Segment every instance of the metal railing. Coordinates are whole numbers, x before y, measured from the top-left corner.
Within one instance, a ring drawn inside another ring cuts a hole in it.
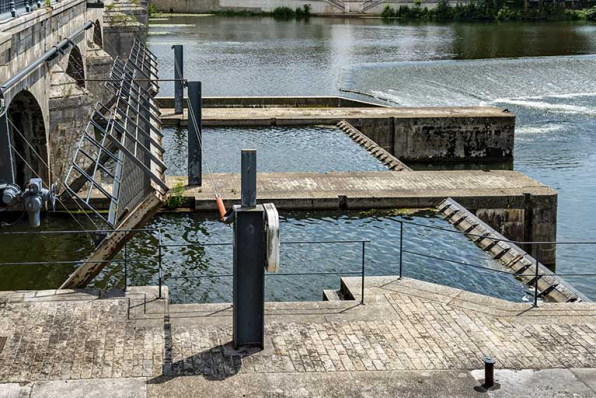
[[[366,244],[371,242],[367,240],[311,240],[309,241],[282,241],[280,245],[343,245],[356,244],[360,245],[361,261],[359,270],[337,271],[301,272],[289,272],[265,273],[265,277],[286,276],[314,276],[337,275],[359,275],[361,278],[361,304],[364,304],[365,291],[366,259]],[[159,297],[162,297],[161,289],[163,282],[167,279],[194,278],[198,279],[209,278],[224,278],[233,277],[233,274],[210,274],[175,276],[165,276],[162,267],[163,248],[172,247],[199,247],[222,246],[233,246],[233,243],[226,242],[224,243],[201,243],[163,244],[160,234],[158,249],[159,262]]]
[[[31,0],[0,0],[0,19],[8,17],[16,17],[21,11],[30,12],[34,11],[41,8],[45,7],[47,3],[46,1],[36,0],[35,1]],[[58,3],[61,0],[51,0],[50,4]]]
[[[538,285],[541,279],[547,277],[595,277],[596,273],[559,273],[549,270],[540,263],[537,259],[533,259],[534,272],[527,272],[529,267],[523,267],[517,272],[511,272],[505,269],[493,269],[480,264],[464,262],[434,255],[405,249],[404,244],[405,229],[403,225],[409,225],[418,228],[437,230],[461,235],[471,239],[489,240],[495,243],[500,242],[517,245],[525,245],[529,246],[536,245],[591,245],[596,246],[596,241],[574,241],[552,242],[524,242],[492,237],[486,235],[482,235],[430,225],[422,224],[410,221],[396,220],[400,225],[399,250],[399,279],[403,278],[405,254],[413,255],[460,266],[464,266],[486,272],[498,274],[505,274],[517,279],[526,277],[531,279],[527,284],[533,287],[533,306],[538,307],[538,300],[549,293],[548,288],[539,293]],[[585,299],[584,295],[574,289],[572,290]],[[498,260],[487,255],[486,259],[491,259],[498,262]],[[522,254],[527,255],[522,249],[517,248]]]
[[[511,276],[513,278],[532,278],[526,285],[533,286],[533,305],[537,307],[539,299],[548,294],[545,290],[539,291],[538,283],[543,278],[551,276],[557,277],[595,277],[596,273],[585,272],[575,273],[566,272],[558,273],[550,271],[545,272],[544,267],[535,259],[533,272],[528,272],[528,267],[522,267],[520,271],[512,272],[504,268],[496,269],[477,263],[460,261],[455,259],[407,248],[406,226],[410,227],[428,229],[461,235],[469,238],[486,239],[505,242],[510,244],[541,245],[592,245],[596,246],[596,242],[588,241],[548,242],[520,242],[496,238],[460,231],[454,229],[402,220],[393,220],[400,224],[398,271],[399,279],[403,278],[409,262],[407,256],[423,257],[431,260],[478,270],[484,272]],[[216,243],[187,242],[183,243],[164,243],[164,232],[160,229],[146,228],[125,231],[137,233],[150,233],[156,241],[155,247],[151,253],[157,256],[153,258],[130,258],[129,242],[125,242],[118,258],[110,260],[98,261],[94,263],[114,263],[122,266],[123,277],[117,284],[122,284],[125,291],[129,285],[129,266],[141,264],[154,264],[158,280],[159,298],[163,297],[162,289],[166,280],[184,278],[188,279],[219,278],[233,277],[232,273],[211,273],[196,275],[168,275],[164,270],[164,249],[168,248],[199,247],[229,247],[234,245],[230,242]],[[282,241],[281,245],[359,245],[360,260],[359,269],[350,269],[343,271],[291,272],[265,273],[266,277],[285,276],[359,275],[361,279],[361,303],[364,303],[365,293],[366,260],[367,246],[372,241],[364,239],[358,240],[319,240],[297,241]],[[113,231],[109,230],[97,230],[83,231],[79,230],[51,231],[36,231],[0,231],[0,237],[4,235],[74,235],[88,234],[92,236],[99,236]],[[86,260],[50,260],[46,261],[14,261],[0,262],[0,268],[11,266],[46,266],[68,265],[73,266],[81,264]],[[488,255],[481,260],[491,260]]]
[[[80,265],[85,262],[96,264],[108,264],[113,263],[121,266],[123,275],[118,284],[122,283],[124,291],[128,290],[129,282],[129,265],[134,264],[155,264],[158,283],[158,297],[163,298],[163,285],[167,279],[193,279],[233,277],[233,274],[216,274],[212,273],[197,275],[168,275],[164,270],[164,249],[169,248],[198,247],[229,247],[234,245],[230,242],[218,243],[203,243],[199,242],[183,243],[164,243],[162,229],[140,229],[122,230],[123,232],[144,233],[150,233],[158,241],[155,247],[157,258],[130,259],[129,243],[125,242],[119,257],[111,260],[96,261],[78,260],[16,261],[0,262],[0,267],[19,266],[47,266],[68,265],[73,266]],[[293,272],[265,273],[265,277],[286,276],[296,276],[357,275],[361,277],[361,303],[364,303],[365,291],[364,293],[366,270],[366,245],[371,242],[367,240],[311,240],[307,241],[282,241],[280,245],[356,245],[360,247],[359,270],[304,272]],[[113,231],[110,230],[96,230],[84,231],[76,230],[54,231],[0,231],[0,236],[5,235],[81,235],[86,234],[99,236]]]

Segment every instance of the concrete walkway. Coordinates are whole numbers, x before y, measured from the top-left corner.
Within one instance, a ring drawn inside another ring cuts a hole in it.
[[[552,201],[553,210],[556,206],[556,191],[520,173],[512,171],[470,171],[356,172],[312,173],[259,173],[257,184],[258,196],[261,201],[274,201],[278,208],[303,209],[315,209],[338,208],[339,195],[347,196],[345,202],[348,208],[368,208],[433,207],[446,198],[451,197],[463,204],[471,204],[473,209],[484,208],[509,208],[516,205],[523,205],[524,194],[528,193]],[[216,210],[213,187],[215,186],[225,201],[240,201],[240,174],[205,174],[202,187],[188,188],[185,194],[194,198],[198,210]],[[187,177],[167,177],[168,186],[174,186],[178,183],[187,184]]]
[[[241,126],[268,126],[273,124],[282,125],[306,125],[319,124],[334,125],[343,120],[386,118],[400,118],[404,119],[419,118],[428,118],[475,117],[512,119],[513,115],[509,113],[505,113],[500,109],[492,107],[460,107],[408,108],[362,107],[321,107],[317,108],[295,107],[270,107],[250,108],[204,108],[202,114],[204,126],[232,125]],[[176,115],[173,109],[161,109],[161,119],[164,125],[188,125],[188,117],[186,108],[183,115]]]
[[[8,337],[0,355],[0,370],[1,396],[77,396],[86,388],[104,391],[112,384],[117,392],[111,396],[261,396],[293,397],[314,396],[394,397],[399,396],[482,396],[475,389],[483,375],[473,370],[482,369],[484,356],[496,358],[500,390],[491,391],[490,396],[594,396],[596,357],[596,303],[543,304],[536,310],[528,303],[513,303],[419,281],[389,277],[367,277],[365,306],[353,301],[269,303],[266,312],[266,348],[262,351],[248,350],[236,351],[231,346],[231,309],[228,304],[168,305],[166,301],[155,299],[156,288],[132,288],[126,294],[114,290],[104,295],[90,291],[0,293],[0,336]],[[343,278],[344,286],[358,298],[359,278]],[[522,369],[546,370],[539,374]]]

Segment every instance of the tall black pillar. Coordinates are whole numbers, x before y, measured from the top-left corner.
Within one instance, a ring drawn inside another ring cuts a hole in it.
[[[187,82],[189,103],[188,116],[188,184],[192,186],[202,186],[202,89],[201,82]]]
[[[183,114],[184,89],[183,80],[183,45],[173,45],[174,53],[174,80],[175,78],[174,87],[174,102],[175,114]]]

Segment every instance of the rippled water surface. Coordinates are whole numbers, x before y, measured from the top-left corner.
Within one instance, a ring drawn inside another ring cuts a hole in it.
[[[203,136],[205,163],[205,172],[222,173],[240,173],[240,153],[242,149],[257,149],[258,172],[318,172],[323,173],[337,171],[387,171],[386,167],[366,150],[358,145],[339,129],[332,127],[310,127],[288,128],[282,127],[260,128],[214,128],[204,129]],[[187,175],[187,129],[164,129],[164,146],[166,150],[165,158],[169,175]]]
[[[596,240],[596,215],[592,208],[596,198],[596,58],[596,23],[477,23],[473,24],[397,23],[386,24],[379,20],[329,19],[312,18],[309,22],[282,22],[267,18],[207,18],[172,18],[170,22],[195,26],[155,27],[150,29],[149,46],[160,58],[162,76],[173,75],[171,44],[185,44],[188,76],[203,80],[206,95],[307,95],[344,94],[381,102],[403,106],[490,105],[509,109],[517,115],[517,130],[514,168],[557,190],[559,195],[558,240]],[[563,246],[558,249],[558,271],[596,273],[596,246]],[[567,278],[590,297],[596,298],[596,278]],[[172,89],[164,87],[164,96]]]
[[[404,238],[403,271],[406,276],[515,301],[526,300],[525,288],[509,275],[494,272],[487,269],[503,270],[498,264],[440,217],[430,213],[407,216],[385,212],[366,213],[346,212],[286,212],[281,214],[281,264],[280,275],[268,275],[266,281],[266,299],[273,301],[321,300],[323,289],[339,289],[339,276],[360,276],[362,268],[362,242],[307,244],[299,242],[312,241],[328,242],[333,241],[367,240],[365,251],[365,275],[399,275],[400,241],[400,220],[422,225],[404,225]],[[214,302],[230,302],[231,298],[232,249],[231,245],[209,245],[233,242],[232,228],[213,218],[197,214],[161,214],[151,221],[147,229],[162,229],[164,283],[169,286],[171,301],[179,303]],[[58,287],[77,266],[70,261],[82,259],[93,249],[90,239],[80,234],[48,234],[26,238],[31,245],[22,245],[23,240],[1,241],[21,247],[3,258],[3,262],[14,262],[50,260],[65,262],[61,264],[0,267],[0,290],[29,289],[49,289]],[[128,285],[158,285],[158,232],[140,232],[126,245]],[[124,285],[124,264],[120,259],[104,269],[91,286],[100,288],[120,287]],[[58,220],[46,217],[41,230],[54,230]],[[70,219],[60,221],[62,231],[71,228],[76,231],[78,225]],[[283,274],[334,273],[331,275],[300,275],[284,276]],[[430,230],[424,226],[443,227],[449,231]],[[91,222],[80,217],[80,221],[89,229]],[[457,263],[466,263],[478,268]]]

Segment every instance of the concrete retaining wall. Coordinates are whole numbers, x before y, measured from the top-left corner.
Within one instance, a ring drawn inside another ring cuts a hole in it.
[[[503,116],[432,117],[398,118],[374,119],[347,119],[350,123],[390,153],[404,162],[410,164],[418,162],[426,162],[439,163],[443,162],[459,163],[479,161],[504,161],[513,158],[515,120],[515,116],[505,112]]]
[[[278,7],[288,7],[293,8],[302,7],[307,4],[311,6],[311,14],[316,15],[359,15],[363,14],[380,15],[387,4],[396,9],[403,5],[415,7],[414,1],[405,0],[401,1],[354,1],[298,0],[151,0],[158,12],[189,13],[202,13],[232,11],[265,12],[271,12]],[[421,8],[433,8],[437,5],[437,1],[431,0],[422,2]],[[458,2],[452,1],[453,6]]]

